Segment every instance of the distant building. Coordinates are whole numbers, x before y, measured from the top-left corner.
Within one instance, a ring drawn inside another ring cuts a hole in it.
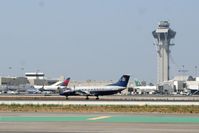
[[[58,81],[59,80],[48,80],[45,78],[45,74],[43,73],[31,72],[33,73],[25,73],[25,75],[26,77],[0,77],[0,85],[2,86],[6,85],[4,86],[16,86],[28,84],[33,85],[49,85],[54,83]]]
[[[195,80],[190,80],[186,82],[187,91],[191,94],[199,94],[199,77],[196,77]]]
[[[23,77],[0,77],[0,85],[8,85],[17,86],[23,84],[29,84],[29,80],[28,82],[27,78]]]
[[[44,79],[45,75],[44,73],[40,72],[28,72],[30,73],[25,73],[25,75],[27,78],[28,79]]]
[[[191,76],[178,76],[174,77],[174,79],[168,81],[162,82],[162,83],[158,85],[158,89],[159,93],[164,94],[184,94],[188,93],[188,91],[192,90],[196,91],[194,90],[199,90],[198,87],[199,89],[198,84],[199,86],[199,80],[197,81]]]
[[[31,85],[48,85],[48,83],[46,79],[45,78],[45,74],[41,72],[29,72],[25,73],[25,75]]]

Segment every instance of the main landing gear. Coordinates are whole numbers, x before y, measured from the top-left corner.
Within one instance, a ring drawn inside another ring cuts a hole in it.
[[[66,96],[66,100],[70,99],[68,97],[68,96]]]
[[[89,100],[89,98],[90,97],[86,96],[86,100]]]
[[[86,100],[89,100],[89,96],[86,96]],[[96,96],[96,100],[99,100],[99,96]]]
[[[96,100],[99,100],[99,96],[96,96]]]

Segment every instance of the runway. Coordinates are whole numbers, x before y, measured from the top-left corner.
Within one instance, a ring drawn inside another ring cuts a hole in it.
[[[55,132],[60,133],[64,132],[71,133],[122,133],[120,132],[127,133],[170,133],[198,133],[199,129],[199,115],[178,115],[152,114],[147,113],[143,114],[128,113],[126,114],[118,113],[0,113],[0,132],[13,133],[34,133],[32,132],[40,133],[44,133]]]
[[[128,105],[126,106],[133,105],[141,106],[148,105],[152,105],[156,106],[163,105],[173,105],[188,106],[192,105],[197,106],[199,106],[199,102],[195,101],[95,101],[86,100],[80,101],[53,101],[41,100],[43,101],[35,100],[4,100],[0,100],[0,104],[10,105],[14,104],[21,105]]]
[[[102,96],[98,98],[100,98],[99,101],[175,101],[182,102],[184,101],[199,102],[199,96],[192,96],[172,95],[111,95],[107,96]],[[0,95],[0,101],[3,100],[32,100],[37,101],[35,100],[41,101],[88,101],[88,100],[85,99],[85,96],[70,96],[68,100],[66,100],[64,96],[55,95],[49,96],[45,96],[40,94],[36,95],[26,95],[21,94],[17,95]],[[95,101],[96,101],[96,97],[90,96],[89,99],[89,101]]]

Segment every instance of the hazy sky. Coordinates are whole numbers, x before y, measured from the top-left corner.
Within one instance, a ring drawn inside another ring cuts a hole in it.
[[[169,20],[171,28],[177,32],[176,37],[173,41],[176,45],[171,48],[171,54],[175,63],[171,62],[171,77],[178,74],[178,69],[182,69],[182,64],[189,74],[195,74],[195,66],[199,66],[199,0],[0,0],[0,44],[1,48],[0,57],[1,62],[0,69],[0,75],[11,75],[20,76],[24,73],[37,71],[44,72],[47,77],[53,78],[62,75],[69,76],[74,80],[85,80],[89,79],[98,80],[116,80],[123,74],[131,74],[133,79],[145,80],[149,82],[156,82],[156,50],[153,44],[154,40],[151,33],[157,26],[159,20]]]

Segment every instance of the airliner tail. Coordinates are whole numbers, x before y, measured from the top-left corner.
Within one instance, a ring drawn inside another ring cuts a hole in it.
[[[119,80],[119,81],[113,84],[111,84],[109,85],[116,86],[127,87],[128,82],[130,78],[130,75],[123,75]]]
[[[68,85],[70,81],[70,77],[66,79],[65,79],[63,83],[62,82],[61,86],[68,86]]]

